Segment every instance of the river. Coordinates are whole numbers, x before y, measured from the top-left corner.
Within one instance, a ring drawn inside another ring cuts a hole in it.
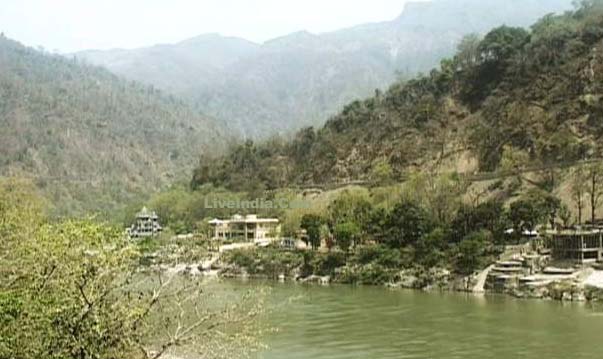
[[[603,311],[588,304],[564,303],[533,300],[520,300],[498,295],[482,296],[454,293],[427,293],[415,291],[389,290],[379,287],[323,286],[310,286],[291,283],[268,283],[271,289],[267,303],[269,311],[263,321],[279,330],[261,339],[270,347],[258,355],[257,359],[322,359],[353,358],[374,359],[403,358],[446,358],[481,359],[537,358],[558,359],[603,358]],[[242,291],[257,284],[227,281],[214,284],[227,291]]]

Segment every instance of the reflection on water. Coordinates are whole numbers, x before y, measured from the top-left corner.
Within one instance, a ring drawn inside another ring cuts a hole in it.
[[[546,358],[550,359],[603,358],[601,340],[603,333],[603,317],[601,312],[589,305],[514,299],[504,296],[479,296],[450,293],[427,293],[411,291],[392,291],[381,288],[339,286],[323,287],[272,283],[269,302],[271,310],[263,320],[279,329],[263,339],[271,348],[257,356],[263,359],[407,358],[497,358]],[[254,283],[224,282],[216,285],[227,291],[241,291]]]

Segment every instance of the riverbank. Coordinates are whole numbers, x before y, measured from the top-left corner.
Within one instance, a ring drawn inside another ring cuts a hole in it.
[[[426,268],[415,263],[402,263],[395,261],[388,261],[388,252],[377,248],[363,249],[361,254],[350,255],[340,252],[320,253],[301,251],[285,251],[277,249],[263,248],[250,250],[233,251],[225,254],[215,263],[214,269],[220,277],[233,278],[245,277],[318,284],[322,285],[335,284],[343,284],[381,286],[393,289],[398,288],[426,291],[447,291],[485,293],[500,293],[519,298],[581,302],[588,301],[603,301],[603,272],[589,267],[576,269],[569,274],[557,274],[562,270],[550,267],[542,268],[542,273],[528,276],[505,276],[506,280],[502,286],[499,285],[500,276],[497,272],[500,261],[488,266],[484,270],[466,275],[456,273],[449,268],[439,267]],[[521,269],[526,273],[536,272],[534,268],[526,267]]]
[[[359,247],[349,253],[335,250],[327,252],[300,250],[288,250],[276,247],[237,249],[221,253],[213,252],[203,246],[170,242],[153,253],[144,261],[149,267],[166,273],[199,276],[218,276],[224,278],[249,278],[306,283],[322,285],[337,284],[378,286],[393,289],[411,289],[425,291],[443,291],[504,294],[518,298],[582,302],[587,301],[603,301],[603,272],[589,267],[569,270],[545,266],[551,264],[547,258],[536,259],[535,255],[521,256],[513,252],[501,254],[505,260],[485,262],[483,270],[465,274],[455,272],[453,268],[442,266],[427,267],[419,264],[413,259],[413,255],[380,246],[369,246]]]

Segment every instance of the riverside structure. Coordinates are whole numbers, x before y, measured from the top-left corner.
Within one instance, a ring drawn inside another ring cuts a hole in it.
[[[213,240],[231,240],[252,243],[270,242],[279,238],[281,229],[278,219],[272,218],[258,218],[257,215],[249,215],[245,216],[235,215],[228,220],[214,219],[208,222],[212,226]]]

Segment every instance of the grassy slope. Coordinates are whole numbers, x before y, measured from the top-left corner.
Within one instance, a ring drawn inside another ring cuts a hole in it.
[[[531,32],[506,28],[499,29],[480,42],[442,63],[442,68],[411,81],[395,84],[387,92],[365,100],[352,103],[319,130],[309,129],[299,131],[292,141],[271,140],[260,144],[246,143],[232,149],[227,156],[202,162],[195,172],[192,184],[197,185],[210,182],[232,188],[271,188],[303,184],[319,184],[363,180],[374,180],[380,167],[388,169],[394,179],[403,179],[406,173],[415,170],[442,172],[456,170],[467,173],[504,170],[511,166],[547,166],[601,156],[600,140],[603,128],[598,120],[603,113],[603,8],[600,3],[560,16],[547,16],[535,24]]]
[[[0,40],[0,141],[0,175],[32,177],[45,191],[55,205],[58,214],[82,213],[87,210],[112,210],[131,199],[188,175],[197,153],[206,153],[216,144],[220,136],[213,121],[194,112],[177,100],[163,95],[152,88],[123,80],[102,69],[82,65],[58,56],[44,54],[3,37]]]

